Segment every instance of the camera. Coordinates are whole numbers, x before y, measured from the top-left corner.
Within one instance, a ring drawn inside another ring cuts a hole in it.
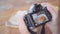
[[[52,20],[52,16],[50,12],[48,11],[47,7],[44,7],[40,4],[33,4],[28,11],[28,12],[24,17],[25,24],[26,24],[28,29],[32,30],[32,29],[44,24]]]

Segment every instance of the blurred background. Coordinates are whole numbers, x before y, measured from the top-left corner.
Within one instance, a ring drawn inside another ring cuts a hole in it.
[[[59,5],[58,1],[60,0],[0,0],[0,34],[20,34],[19,30],[17,29],[19,28],[14,28],[5,26],[5,22],[8,21],[9,18],[13,15],[19,10],[28,10],[31,5],[37,3],[46,2],[50,3],[54,6],[58,7]]]

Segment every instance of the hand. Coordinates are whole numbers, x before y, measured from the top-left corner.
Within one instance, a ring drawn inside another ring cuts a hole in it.
[[[58,34],[57,31],[57,20],[58,12],[58,8],[56,8],[56,7],[51,5],[48,3],[42,3],[41,2],[42,6],[47,6],[48,11],[49,10],[52,15],[52,21],[46,24],[46,30],[48,29],[49,28],[52,33],[53,34]],[[48,33],[49,30],[47,31]],[[47,29],[47,25],[48,27]]]
[[[58,26],[56,24],[57,20],[56,22],[57,14],[57,13],[53,6],[47,3],[40,3],[44,6],[47,6],[47,8],[50,12],[52,15],[52,21],[46,24],[46,29],[49,30],[49,33],[53,32],[51,33],[53,34],[57,34],[57,30],[56,32],[57,28],[56,26]],[[19,25],[19,29],[21,34],[30,34],[28,30],[27,29],[27,28],[23,19],[24,16],[26,11],[24,12],[20,12],[20,16],[19,21],[20,22]],[[39,27],[34,29],[33,31],[37,32],[40,28],[41,31],[41,26]]]
[[[29,31],[28,31],[24,21],[23,18],[26,12],[26,11],[21,12],[23,11],[19,11],[20,14],[19,17],[20,15],[19,20],[20,24],[19,22],[19,28],[20,34],[30,34]]]

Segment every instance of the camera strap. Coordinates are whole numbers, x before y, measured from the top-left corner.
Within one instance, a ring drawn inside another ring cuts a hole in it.
[[[42,25],[41,34],[45,34],[45,24]]]

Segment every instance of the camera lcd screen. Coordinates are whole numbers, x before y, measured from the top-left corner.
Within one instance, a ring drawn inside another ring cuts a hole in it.
[[[36,13],[32,15],[33,19],[34,20],[36,24],[41,24],[47,21],[48,21],[48,19],[46,15],[47,14]]]

